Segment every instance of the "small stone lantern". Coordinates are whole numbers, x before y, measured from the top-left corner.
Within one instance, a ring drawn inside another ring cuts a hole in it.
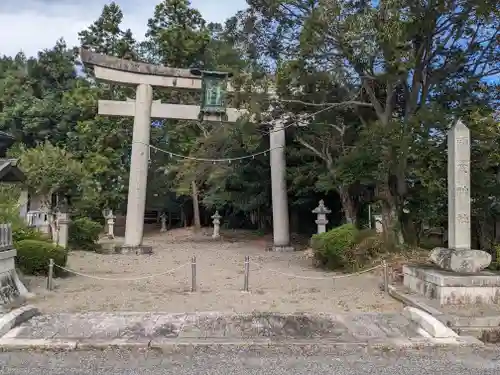
[[[326,232],[326,226],[329,221],[327,220],[326,215],[327,214],[331,213],[331,210],[326,207],[323,200],[320,200],[319,203],[318,207],[311,211],[316,214],[317,214],[317,219],[315,222],[317,225],[317,234]]]
[[[214,225],[212,238],[215,239],[221,238],[220,237],[220,219],[222,218],[218,212],[217,210],[214,215],[210,217],[213,219],[213,225]]]
[[[160,232],[166,232],[167,230],[166,222],[167,218],[167,216],[165,212],[163,212],[160,216],[161,223],[161,227]]]
[[[114,226],[116,217],[111,209],[109,209],[103,211],[103,215],[106,220],[107,227],[108,231],[107,236],[110,240],[115,238],[114,233]]]

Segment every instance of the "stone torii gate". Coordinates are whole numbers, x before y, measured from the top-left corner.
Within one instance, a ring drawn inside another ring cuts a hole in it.
[[[124,252],[149,253],[153,249],[143,245],[143,231],[146,197],[151,118],[236,122],[246,111],[227,107],[224,114],[216,113],[203,113],[200,119],[201,106],[163,103],[153,100],[153,87],[174,87],[178,89],[195,90],[203,90],[202,77],[187,69],[180,69],[121,59],[92,52],[86,49],[81,49],[80,54],[83,63],[94,67],[95,78],[105,81],[136,87],[136,100],[128,101],[98,100],[98,111],[99,115],[124,116],[134,117],[133,134],[126,221],[125,242],[119,249]],[[273,251],[289,251],[294,249],[290,245],[289,220],[286,180],[285,139],[285,129],[282,121],[275,121],[270,134],[270,154],[273,212]],[[234,88],[228,83],[227,92],[235,92]]]

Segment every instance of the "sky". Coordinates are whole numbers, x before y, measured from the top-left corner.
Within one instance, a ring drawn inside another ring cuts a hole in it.
[[[63,37],[69,46],[78,45],[77,33],[86,28],[98,18],[104,5],[111,2],[111,0],[0,0],[0,55],[6,55],[13,56],[22,50],[27,56],[35,56],[39,50],[52,47],[59,38]],[[153,14],[154,8],[162,0],[116,0],[124,12],[124,28],[130,28],[133,32],[136,39],[141,40],[146,31],[147,21]],[[238,11],[246,8],[246,0],[191,0],[192,6],[198,9],[208,22],[222,22]]]

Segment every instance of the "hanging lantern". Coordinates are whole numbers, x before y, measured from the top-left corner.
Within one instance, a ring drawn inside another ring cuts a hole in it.
[[[199,120],[203,120],[204,116],[209,115],[217,115],[221,117],[221,120],[227,120],[226,108],[227,88],[227,79],[233,75],[227,72],[208,71],[197,69],[191,69],[191,73],[194,75],[201,76],[202,84],[202,96],[200,106]]]

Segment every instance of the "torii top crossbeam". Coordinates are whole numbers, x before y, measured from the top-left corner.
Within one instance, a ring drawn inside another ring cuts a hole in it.
[[[196,90],[200,90],[202,87],[201,76],[195,75],[188,69],[173,68],[165,66],[133,61],[96,53],[82,47],[80,50],[81,61],[85,64],[94,66],[96,78],[106,81],[112,82],[116,82],[128,85],[148,84],[152,86],[171,87]],[[238,91],[228,83],[227,92]]]

